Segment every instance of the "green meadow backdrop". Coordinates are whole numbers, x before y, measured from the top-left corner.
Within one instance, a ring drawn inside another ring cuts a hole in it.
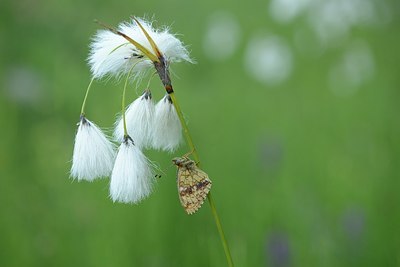
[[[176,186],[176,169],[170,160],[189,151],[184,144],[174,154],[147,150],[146,155],[159,164],[163,172],[152,195],[138,206],[113,203],[108,197],[108,178],[89,183],[73,181],[69,176],[74,138],[81,105],[90,74],[86,61],[90,39],[99,27],[93,20],[98,19],[113,26],[134,16],[154,17],[156,26],[169,25],[188,46],[197,64],[178,63],[172,66],[174,87],[200,155],[202,166],[214,183],[212,190],[236,266],[400,266],[400,6],[397,0],[347,0],[197,1],[130,1],[4,0],[0,7],[0,266],[168,266],[227,266],[208,202],[193,216],[186,215],[179,203]],[[94,84],[87,105],[87,116],[102,127],[111,131],[120,106],[123,82],[106,78]],[[156,101],[165,93],[157,78],[150,85]],[[133,101],[148,82],[147,78],[137,89],[132,84],[127,97]]]

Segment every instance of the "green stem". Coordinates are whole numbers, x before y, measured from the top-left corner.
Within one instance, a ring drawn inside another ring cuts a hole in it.
[[[81,115],[85,115],[84,109],[85,110],[86,103],[90,89],[92,84],[94,80],[94,77],[93,77],[90,82],[87,88],[84,99],[82,104],[81,111]]]
[[[228,266],[232,267],[234,266],[233,263],[230,251],[227,240],[226,240],[222,225],[221,224],[212,196],[210,191],[209,194],[207,196],[211,210],[213,214],[215,221],[223,246],[228,264]]]
[[[176,111],[182,126],[183,127],[184,135],[186,139],[186,141],[190,149],[190,152],[193,156],[195,160],[195,161],[199,163],[199,158],[192,139],[187,125],[184,119],[183,114],[178,103],[174,92],[173,92],[169,94]]]
[[[90,82],[87,88],[83,102],[81,109],[81,115],[85,115],[85,109],[86,103],[91,86],[95,78],[93,77]],[[121,47],[129,43],[124,43],[114,48],[109,54],[109,55],[111,54]],[[131,69],[137,64],[136,62],[132,67]]]
[[[217,212],[214,201],[212,197],[211,192],[207,196],[208,201],[215,221],[220,237],[223,246],[227,261],[229,267],[234,267],[229,247]],[[191,136],[187,125],[184,119],[183,114],[178,103],[174,92],[169,94],[169,95],[175,108],[180,121],[183,128],[185,138],[187,143],[196,162],[199,163],[200,161]]]
[[[138,63],[142,62],[143,61],[139,61],[132,65],[133,66],[129,69],[126,80],[124,85],[122,98],[121,109],[123,122],[124,132],[124,137],[127,137],[128,135],[128,133],[126,123],[125,105],[125,100],[126,90],[129,78],[130,78],[131,73],[133,69]]]
[[[127,85],[132,67],[130,71],[129,71],[124,85],[122,99],[121,108],[123,123],[124,133],[124,137],[126,137],[128,135],[126,123],[125,100],[126,91]]]

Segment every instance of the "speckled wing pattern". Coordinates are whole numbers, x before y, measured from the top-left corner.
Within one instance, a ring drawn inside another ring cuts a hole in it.
[[[193,214],[201,207],[211,188],[212,183],[207,174],[196,166],[195,162],[187,158],[186,157],[185,161],[178,165],[177,182],[179,197],[181,204],[185,210],[189,214]]]

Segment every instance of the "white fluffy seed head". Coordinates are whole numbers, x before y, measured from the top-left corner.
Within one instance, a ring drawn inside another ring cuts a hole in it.
[[[155,179],[154,173],[152,168],[152,164],[136,145],[135,147],[133,140],[129,137],[124,140],[119,148],[112,173],[110,187],[110,196],[114,202],[131,203],[135,204],[139,202],[150,194],[152,190],[152,186]]]
[[[152,148],[159,149],[171,152],[175,151],[178,147],[182,139],[182,127],[175,109],[169,96],[167,95],[157,103],[155,107],[154,121],[154,125],[152,135]]]
[[[74,151],[73,154],[72,167],[70,172],[71,176],[79,181],[83,180],[92,181],[96,178],[110,176],[115,156],[114,147],[112,143],[107,138],[104,133],[100,130],[98,126],[93,123],[82,116],[79,125],[75,139]]]
[[[146,57],[142,52],[124,38],[108,30],[99,30],[96,34],[90,46],[90,52],[88,60],[94,78],[101,78],[106,75],[119,76],[129,72],[133,66],[132,72],[133,78],[138,77],[154,66],[151,60]],[[153,28],[151,23],[142,19],[138,19],[141,24],[154,41],[165,58],[168,63],[184,61],[193,63],[186,48],[181,41],[169,32],[169,28],[165,27],[159,30]],[[130,23],[123,22],[118,26],[118,30],[137,42],[155,54],[149,42],[140,28],[133,19]]]
[[[140,148],[148,148],[151,144],[153,120],[155,106],[150,91],[146,90],[140,97],[130,104],[125,113],[126,119],[127,131],[134,141],[136,146]],[[122,116],[120,116],[116,123],[114,133],[114,137],[118,142],[122,142],[124,138],[124,130]]]

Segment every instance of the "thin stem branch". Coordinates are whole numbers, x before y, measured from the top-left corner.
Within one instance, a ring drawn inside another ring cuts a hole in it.
[[[132,68],[131,68],[129,72],[128,73],[127,78],[126,78],[123,90],[122,99],[121,108],[123,123],[124,133],[124,137],[126,137],[128,135],[126,123],[125,101],[126,91],[127,85]]]
[[[227,261],[229,267],[233,267],[234,266],[232,258],[228,244],[219,218],[211,192],[209,192],[207,196],[208,201],[215,221],[220,237],[224,250]],[[200,161],[198,154],[196,150],[191,136],[187,125],[180,107],[177,100],[174,92],[169,94],[169,95],[175,108],[183,129],[187,144],[188,145],[195,160],[198,164]]]
[[[87,88],[84,99],[82,104],[81,111],[81,115],[85,115],[85,109],[86,103],[90,89],[93,82],[94,81],[94,77],[93,77],[90,82]]]
[[[126,91],[127,86],[131,73],[133,69],[138,63],[142,62],[143,61],[139,61],[132,65],[133,66],[129,69],[125,83],[124,85],[122,99],[121,108],[123,123],[124,133],[124,137],[128,136],[128,133],[126,123],[125,105],[125,101]]]
[[[149,89],[150,85],[151,82],[153,78],[157,73],[158,72],[153,72],[150,77],[149,81],[148,81],[146,89]]]

